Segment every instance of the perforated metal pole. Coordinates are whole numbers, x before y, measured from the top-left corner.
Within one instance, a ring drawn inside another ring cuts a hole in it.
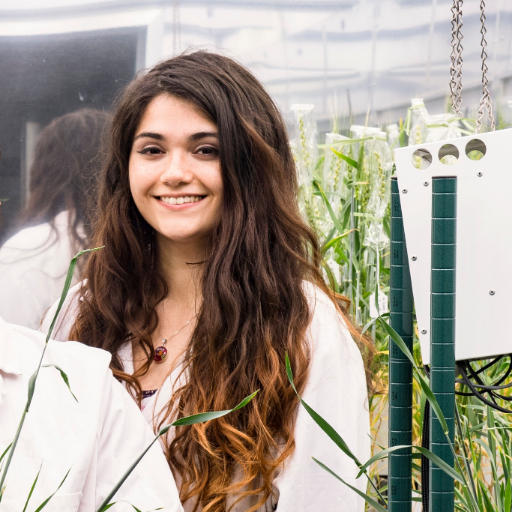
[[[390,324],[397,332],[411,351],[413,342],[413,303],[412,290],[398,186],[396,178],[391,179],[391,255],[390,278]],[[390,338],[389,347],[389,446],[412,445],[412,365],[397,345]],[[411,449],[403,449],[389,454],[388,463],[388,511],[393,512],[411,512],[412,476]]]
[[[455,389],[455,329],[456,269],[457,178],[444,177],[432,179],[432,188],[431,279],[431,372],[430,386],[439,404],[448,425],[450,439],[453,444],[454,437]],[[454,480],[432,463],[430,463],[430,486],[429,507],[431,512],[454,511]],[[453,467],[454,462],[451,449],[438,419],[432,410],[430,426],[430,450]]]

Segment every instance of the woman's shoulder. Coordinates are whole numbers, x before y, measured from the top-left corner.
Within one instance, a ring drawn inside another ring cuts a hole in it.
[[[337,356],[346,359],[361,361],[361,354],[349,330],[345,319],[341,310],[335,305],[334,298],[329,297],[325,292],[316,285],[308,281],[303,281],[303,290],[309,304],[311,315],[311,320],[308,333],[313,353],[313,361],[320,359]]]

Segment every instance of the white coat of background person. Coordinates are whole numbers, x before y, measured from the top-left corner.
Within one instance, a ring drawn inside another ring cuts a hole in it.
[[[109,113],[91,109],[82,109],[53,120],[40,134],[36,145],[33,164],[30,169],[29,197],[17,227],[21,229],[4,243],[0,250],[0,314],[6,321],[31,328],[37,328],[45,311],[60,295],[70,261],[79,250],[86,248],[89,228],[88,216],[93,210],[96,174],[99,168],[99,153],[104,131],[110,119]],[[78,268],[79,272],[83,261],[79,261]]]
[[[43,512],[95,512],[128,468],[155,438],[136,405],[119,382],[115,380],[109,367],[111,355],[104,351],[73,342],[65,343],[50,341],[44,357],[44,364],[56,364],[67,374],[75,400],[55,368],[41,368],[32,403],[20,436],[5,483],[5,490],[0,507],[1,512],[21,512],[39,469],[40,474],[26,511],[32,512],[55,491],[68,471],[69,475],[55,495],[45,507]],[[12,442],[26,402],[29,379],[36,369],[44,347],[45,334],[7,323],[0,317],[0,454]],[[173,476],[157,441],[147,453],[113,498],[112,512],[134,511],[132,505],[143,511],[158,509],[168,512],[183,512]]]

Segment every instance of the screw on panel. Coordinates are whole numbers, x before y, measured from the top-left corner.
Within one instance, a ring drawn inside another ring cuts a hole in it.
[[[424,183],[424,186],[428,186],[429,184],[428,180],[427,182],[426,180]]]
[[[490,290],[489,293],[491,296],[495,295],[495,290]]]
[[[413,256],[411,257],[412,261],[416,261],[417,260],[417,256]]]
[[[427,334],[427,330],[426,329],[422,329],[421,332],[421,334]]]
[[[482,172],[478,172],[477,175],[478,177],[482,177],[483,175],[483,173]]]
[[[406,194],[408,192],[407,189],[403,189],[402,192],[402,193]]]

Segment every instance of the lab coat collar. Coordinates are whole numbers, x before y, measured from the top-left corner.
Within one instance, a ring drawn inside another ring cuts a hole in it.
[[[20,348],[16,343],[14,329],[0,317],[0,369],[9,374],[23,375],[20,358]]]

